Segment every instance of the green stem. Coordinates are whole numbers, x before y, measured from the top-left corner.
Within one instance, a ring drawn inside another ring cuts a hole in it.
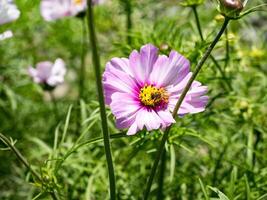
[[[207,49],[204,54],[200,61],[198,63],[190,79],[184,89],[173,111],[173,117],[176,118],[179,109],[183,101],[193,82],[204,64],[207,59],[210,55],[216,44],[217,44],[225,30],[230,20],[229,18],[225,18],[224,22],[220,30],[213,41]],[[163,152],[164,150],[165,144],[168,138],[169,133],[172,126],[168,126],[170,127],[167,127],[164,133],[158,149],[156,157],[153,165],[151,171],[150,175],[148,180],[146,189],[144,193],[144,200],[147,200],[149,196],[150,191],[157,168]]]
[[[197,27],[199,34],[200,37],[203,42],[204,40],[204,39],[202,31],[200,22],[197,10],[197,6],[192,6],[192,8],[195,18]]]
[[[220,73],[223,79],[225,80],[224,83],[226,83],[227,86],[230,91],[232,90],[232,88],[231,84],[227,81],[228,79],[225,73],[222,69],[222,68],[213,55],[210,55],[210,57],[214,64],[216,66]],[[202,31],[201,24],[199,18],[199,16],[197,10],[197,6],[192,6],[192,9],[194,14],[197,27],[199,34],[200,37],[203,42],[204,40],[204,39]],[[224,84],[223,83],[223,87],[226,89],[227,89]],[[225,32],[227,30],[226,28]]]
[[[85,18],[84,16],[81,20],[82,24],[82,44],[80,65],[81,63],[80,69],[79,92],[79,99],[84,98],[84,84],[86,72],[85,60],[86,54],[86,50],[87,46],[86,41],[86,23]]]
[[[131,0],[126,0],[125,5],[125,9],[127,16],[127,39],[128,45],[131,45],[132,41],[131,35],[132,25],[132,4]]]
[[[254,169],[253,168],[253,160],[254,144],[254,130],[255,129],[251,128],[249,130],[247,141],[247,163],[249,167],[250,170]]]
[[[59,120],[59,114],[57,102],[54,95],[52,91],[47,92],[49,93],[51,100],[53,104],[53,109],[56,121],[57,120]]]
[[[94,17],[92,5],[92,0],[87,0],[88,8],[88,20],[89,36],[91,44],[92,50],[92,58],[94,66],[97,87],[98,91],[98,95],[100,107],[101,121],[103,134],[105,151],[106,155],[108,170],[109,177],[110,191],[110,198],[111,200],[115,200],[116,198],[116,185],[115,176],[112,158],[110,143],[110,138],[108,128],[106,112],[103,92],[101,75],[100,68],[100,60],[97,47],[97,41],[94,24]]]
[[[10,148],[11,151],[15,154],[18,159],[32,174],[37,180],[38,182],[42,183],[42,179],[40,175],[34,170],[33,170],[31,166],[27,160],[20,152],[10,141],[10,140],[1,133],[0,134],[0,139],[6,146]],[[49,193],[53,200],[57,200],[58,199],[54,191]]]
[[[161,163],[160,168],[159,174],[158,185],[158,189],[157,200],[161,200],[164,199],[164,195],[163,191],[164,183],[165,172],[166,164],[166,151],[164,148],[162,155]]]
[[[78,135],[82,128],[82,122],[81,111],[80,106],[81,102],[80,100],[85,98],[84,93],[85,87],[86,69],[85,63],[86,55],[87,44],[86,25],[86,18],[84,17],[81,18],[82,33],[82,37],[81,42],[82,42],[81,49],[80,65],[79,78],[79,97],[77,100],[77,107],[76,114],[77,118],[76,125],[76,131],[77,135]]]
[[[20,162],[24,164],[24,165],[35,177],[40,183],[41,181],[42,180],[40,175],[32,169],[30,165],[27,160],[14,145],[10,142],[8,138],[6,138],[1,132],[0,135],[0,140],[14,152]]]
[[[228,65],[229,60],[230,56],[229,55],[230,51],[230,47],[228,37],[228,29],[226,29],[225,32],[225,39],[226,37],[225,45],[226,51],[225,56],[224,71]]]

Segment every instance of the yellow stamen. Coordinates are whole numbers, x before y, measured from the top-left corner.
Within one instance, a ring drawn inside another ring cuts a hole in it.
[[[74,0],[74,4],[79,5],[81,5],[83,1],[84,0]]]
[[[139,98],[142,103],[147,106],[151,106],[152,107],[160,105],[162,103],[168,103],[168,99],[169,97],[165,89],[163,88],[156,88],[156,87],[152,85],[147,85],[147,84],[140,90],[139,97]]]

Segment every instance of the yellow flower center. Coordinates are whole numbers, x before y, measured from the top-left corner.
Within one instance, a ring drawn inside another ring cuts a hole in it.
[[[84,0],[74,0],[74,4],[77,5],[81,5],[83,1]]]
[[[155,86],[151,85],[144,84],[146,85],[140,90],[139,97],[140,100],[144,105],[154,107],[159,105],[163,103],[165,104],[168,103],[169,96],[164,88],[156,88]]]

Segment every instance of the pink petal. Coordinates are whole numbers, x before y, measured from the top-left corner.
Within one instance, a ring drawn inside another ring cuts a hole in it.
[[[141,107],[140,104],[140,102],[138,101],[132,96],[126,93],[121,93],[117,92],[112,95],[112,100],[110,105],[112,112],[116,118],[117,122],[116,120],[117,127],[121,129],[124,128],[129,128],[135,120],[136,116],[136,114]]]
[[[160,56],[156,63],[155,64],[152,72],[149,78],[152,83],[156,83],[157,86],[161,87],[165,87],[169,85],[175,85],[177,84],[185,78],[189,72],[189,68],[190,64],[188,60],[186,58],[179,54],[175,51],[171,51],[169,57],[169,58],[165,56]]]
[[[52,21],[57,19],[62,18],[66,16],[74,15],[72,12],[71,2],[68,0],[67,1],[65,0],[64,1],[60,0],[42,0],[41,2],[41,6],[40,8],[42,17],[47,21]]]
[[[204,111],[208,101],[208,97],[206,96],[202,96],[207,93],[207,88],[206,86],[202,86],[199,82],[195,81],[194,81],[190,89],[187,93],[185,98],[184,99],[178,112],[179,115],[183,115],[189,113],[198,113]],[[169,103],[168,107],[172,112],[182,92],[182,86],[181,88],[176,86],[172,88],[171,95],[169,99]],[[171,89],[167,90],[170,91],[170,90]]]
[[[135,135],[139,130],[135,121],[130,127],[127,132],[127,135]]]
[[[170,111],[168,110],[161,110],[157,111],[157,113],[162,120],[163,121],[162,128],[164,128],[170,126],[170,124],[175,123],[175,120],[172,115]]]
[[[138,128],[141,130],[142,130],[145,126],[148,131],[159,129],[163,122],[162,120],[157,114],[154,110],[145,108],[143,108],[138,111],[136,118]]]
[[[147,81],[149,76],[152,71],[154,65],[158,57],[158,49],[154,46],[150,44],[146,44],[148,45],[145,45],[141,48],[140,55],[136,50],[131,53],[129,58],[130,62],[130,67],[132,68],[135,79],[137,80],[140,85],[142,85]]]
[[[123,59],[120,59],[116,58],[118,59],[113,59],[112,62],[108,62],[106,66],[106,71],[104,72],[103,79],[103,83],[105,96],[105,100],[108,105],[111,103],[111,96],[114,92],[127,93],[135,95],[139,94],[137,82],[130,76],[131,72],[127,73],[128,65],[126,64],[128,64],[127,60]]]

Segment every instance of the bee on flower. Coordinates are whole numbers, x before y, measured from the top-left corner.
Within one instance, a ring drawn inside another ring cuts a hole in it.
[[[145,128],[149,131],[161,128],[163,129],[176,122],[171,114],[181,94],[192,74],[190,71],[190,63],[184,56],[173,50],[170,52],[169,56],[163,55],[158,55],[158,49],[150,43],[141,47],[140,53],[135,50],[130,54],[129,58],[114,58],[106,64],[106,68],[103,77],[103,82],[106,104],[110,106],[111,110],[115,117],[117,126],[120,129],[128,128],[127,135],[132,135]],[[178,115],[182,116],[189,113],[198,113],[204,111],[209,97],[204,95],[207,93],[207,87],[201,85],[199,81],[194,81],[179,110]]]

